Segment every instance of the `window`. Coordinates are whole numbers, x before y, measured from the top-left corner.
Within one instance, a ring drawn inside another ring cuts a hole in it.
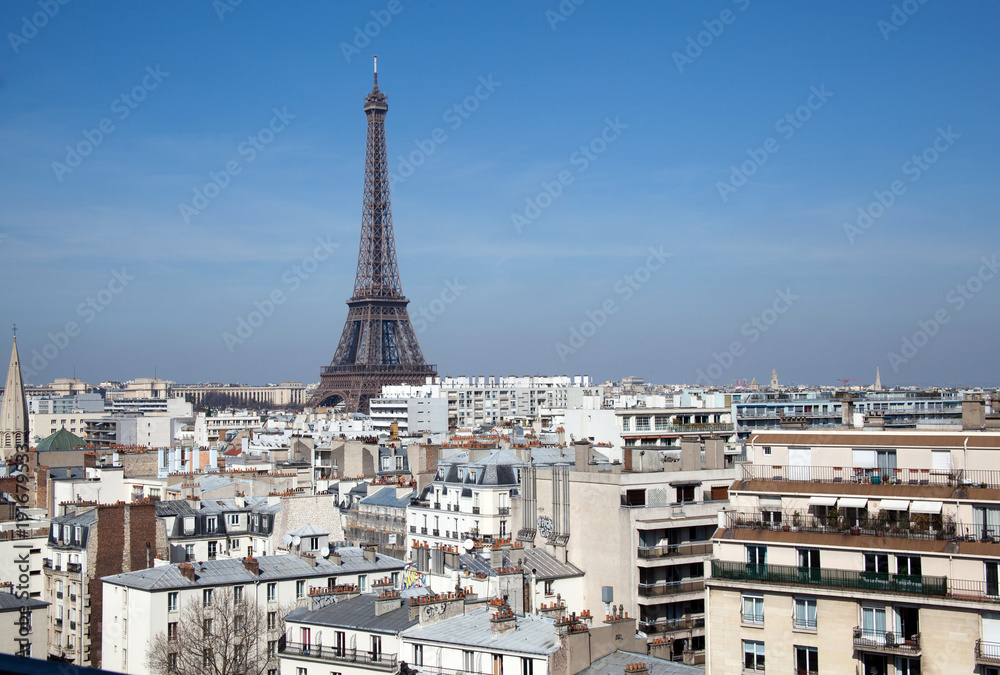
[[[305,580],[296,580],[296,598],[301,598],[305,597]]]
[[[771,455],[771,447],[769,446],[764,446],[763,449],[763,453],[766,457]]]
[[[920,675],[920,659],[916,658],[896,657],[896,675]]]
[[[234,604],[238,604],[243,602],[244,592],[243,594],[244,589],[243,586],[234,586],[233,589],[234,600]]]
[[[533,659],[524,657],[522,657],[521,662],[521,675],[533,675]]]
[[[296,670],[296,675],[308,675],[308,670],[304,667],[297,667]]]
[[[764,601],[763,596],[753,595],[742,595],[742,622],[746,624],[764,624]]]
[[[466,672],[475,672],[476,668],[475,663],[474,652],[472,651],[463,650],[463,670]]]
[[[650,431],[650,416],[636,416],[636,431]]]
[[[746,545],[747,561],[747,565],[766,565],[766,546],[754,545]]]
[[[776,528],[780,526],[782,522],[782,515],[781,511],[771,510],[761,510],[761,520],[763,524]]]
[[[744,666],[744,670],[757,671],[764,671],[765,666],[764,643],[759,641],[753,641],[743,640]]]
[[[273,640],[269,640],[267,643],[267,653],[269,658],[274,658],[277,654],[277,641]]]
[[[793,614],[794,628],[801,630],[816,630],[817,626],[817,601],[813,598],[794,598],[794,614]]]
[[[884,553],[867,552],[863,554],[864,556],[864,568],[866,573],[883,574],[888,574],[888,554]]]
[[[695,485],[676,486],[676,501],[680,503],[695,501]]]
[[[185,544],[185,557],[186,561],[193,561],[195,558],[195,549],[193,544]]]
[[[503,654],[493,654],[493,675],[503,675]]]
[[[417,644],[413,644],[413,658],[412,665],[419,666],[423,666],[423,645]]]
[[[203,590],[203,606],[208,607],[212,605],[212,601],[213,589],[209,588]]]
[[[546,580],[544,583],[544,592],[547,597],[553,594],[553,584],[552,580]]]
[[[367,575],[358,575],[358,589],[360,592],[364,592],[368,589],[366,587]]]
[[[974,534],[976,538],[984,541],[995,542],[1000,541],[1000,508],[994,507],[974,507],[974,517],[975,529]]]
[[[269,630],[273,630],[277,628],[277,612],[273,611],[267,612],[267,626]]]
[[[177,622],[169,622],[167,629],[167,637],[168,641],[175,641],[177,638]]]
[[[208,541],[208,556],[209,560],[215,559],[217,555],[217,550],[218,546],[216,541]]]
[[[183,526],[184,530],[184,534],[193,534],[195,531],[195,519],[192,515],[188,517],[184,517]]]
[[[372,663],[380,661],[382,652],[382,638],[378,635],[371,635],[371,647],[370,654]]]
[[[897,574],[907,576],[921,576],[921,560],[919,556],[909,555],[896,555],[897,565]]]
[[[238,526],[240,518],[239,514],[227,514],[227,521],[228,525],[233,526]]]
[[[884,607],[862,607],[862,638],[867,641],[871,641],[877,644],[884,644],[886,633],[886,613]]]
[[[209,618],[203,619],[203,636],[207,637],[212,635],[213,619]]]
[[[985,562],[986,582],[986,593],[990,596],[996,596],[1000,595],[1000,563],[994,562]]]
[[[630,418],[628,417],[623,417],[622,420],[622,430],[625,431],[630,431]]]
[[[177,671],[178,659],[178,654],[175,652],[169,652],[168,655],[168,671],[173,672]]]
[[[212,533],[216,532],[218,528],[217,517],[211,516],[206,519],[207,532]]]
[[[276,600],[276,588],[277,584],[275,582],[267,583],[266,593],[266,597],[268,602],[272,602]]]
[[[169,592],[167,595],[167,607],[168,611],[178,611],[178,592]]]
[[[314,551],[319,550],[319,537],[311,537],[309,541],[309,550]]]
[[[818,650],[814,647],[795,646],[796,671],[798,675],[814,675],[819,672],[818,661]]]

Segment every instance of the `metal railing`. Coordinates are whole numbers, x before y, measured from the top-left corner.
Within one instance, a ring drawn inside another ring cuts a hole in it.
[[[502,506],[498,508],[498,515],[501,516],[509,516],[510,514],[510,507],[506,507]]]
[[[655,546],[638,546],[638,557],[642,559],[655,559],[673,557],[704,555],[712,553],[712,543],[710,541],[702,543],[697,543],[671,544]]]
[[[1000,643],[990,642],[978,639],[975,644],[975,657],[977,662],[983,663],[1000,665]]]
[[[665,633],[684,630],[696,629],[705,627],[705,616],[703,615],[693,615],[676,619],[662,619],[639,621],[642,630],[648,633]]]
[[[397,666],[397,654],[375,653],[369,651],[320,645],[312,645],[285,640],[278,643],[278,652],[282,654],[307,657],[334,662],[364,664],[370,668],[390,669],[395,670]]]
[[[939,514],[913,514],[906,512],[893,512],[891,520],[866,511],[859,511],[857,518],[849,518],[841,511],[831,510],[825,516],[796,512],[791,514],[781,513],[781,521],[775,521],[772,512],[758,510],[726,511],[726,527],[734,529],[771,530],[782,530],[789,529],[797,531],[833,534],[854,534],[867,536],[938,540],[957,538],[971,541],[1000,542],[1000,528],[959,522]]]
[[[712,564],[712,577],[726,579],[852,589],[866,591],[899,593],[945,597],[949,595],[947,577],[900,575],[885,573],[863,572],[847,570],[731,562],[714,560]]]
[[[942,470],[903,468],[858,468],[852,467],[743,464],[743,480],[783,481],[825,483],[856,483],[878,485],[899,485],[1000,488],[1000,470]]]
[[[854,627],[853,632],[853,643],[855,648],[860,650],[915,655],[920,653],[920,633],[907,636],[898,631],[865,629],[861,627]]]
[[[681,581],[669,581],[650,583],[638,583],[638,592],[640,596],[648,597],[652,597],[702,591],[704,588],[704,579],[700,578],[694,578]]]

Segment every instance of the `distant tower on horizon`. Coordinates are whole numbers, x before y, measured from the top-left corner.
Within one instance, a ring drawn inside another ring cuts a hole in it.
[[[775,369],[773,369],[771,374],[770,387],[772,389],[777,389],[779,386],[778,377]]]
[[[880,380],[880,374],[878,366],[876,372],[876,377],[873,389],[876,391],[881,391],[883,387]]]
[[[377,60],[373,88],[366,98],[364,108],[367,119],[367,141],[361,235],[354,292],[347,302],[349,309],[341,337],[331,364],[322,369],[320,383],[307,405],[312,407],[331,406],[343,401],[347,412],[369,413],[369,399],[380,396],[383,385],[420,384],[437,374],[435,367],[426,363],[407,312],[408,300],[402,294],[396,257],[392,219],[385,128],[388,97],[377,88]]]
[[[15,333],[0,411],[0,460],[6,460],[20,451],[27,449],[29,432],[27,405],[20,366]]]

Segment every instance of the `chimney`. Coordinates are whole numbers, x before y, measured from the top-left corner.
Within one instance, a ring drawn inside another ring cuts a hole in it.
[[[640,662],[633,662],[625,665],[624,671],[624,675],[648,675],[648,667],[646,663]]]
[[[647,653],[651,656],[659,658],[663,658],[669,660],[671,659],[672,644],[670,639],[665,637],[660,637],[647,641]]]
[[[518,567],[502,567],[497,569],[498,589],[498,595],[513,612],[520,615],[525,614],[524,603],[524,579],[523,570]]]
[[[313,567],[316,567],[318,561],[315,555],[311,553],[301,553],[299,557]]]
[[[420,625],[426,625],[463,614],[465,610],[465,602],[466,594],[464,590],[434,595],[415,596],[410,599],[409,612],[410,620],[419,619]]]
[[[252,557],[248,557],[243,559],[243,563],[248,572],[249,572],[255,576],[259,576],[260,572],[259,565],[259,561]]]
[[[376,562],[376,545],[372,544],[365,543],[360,545],[363,551],[363,555],[365,560],[372,563]]]
[[[338,565],[342,565],[342,558],[340,553],[338,549],[331,549],[329,554],[327,560],[333,564]]]
[[[375,602],[375,615],[379,616],[397,609],[402,606],[402,600],[399,591],[393,590],[387,590],[377,596]]]
[[[496,569],[502,567],[504,563],[504,552],[502,548],[495,544],[494,544],[490,552],[490,564],[491,568]]]
[[[193,566],[189,563],[180,563],[178,566],[179,573],[187,579],[192,582],[196,582],[195,575],[195,571]]]
[[[508,632],[516,628],[516,620],[515,615],[511,608],[505,604],[497,607],[490,617],[490,632],[491,636],[497,636]]]

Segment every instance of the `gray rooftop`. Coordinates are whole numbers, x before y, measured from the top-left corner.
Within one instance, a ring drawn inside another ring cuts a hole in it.
[[[66,525],[72,525],[89,526],[98,522],[97,509],[94,508],[78,514],[78,511],[70,511],[63,515],[51,519],[51,523]]]
[[[407,565],[404,561],[384,555],[378,554],[374,563],[366,560],[361,549],[354,547],[337,548],[343,562],[339,566],[328,559],[318,558],[315,567],[297,555],[289,554],[256,557],[260,572],[259,576],[248,571],[241,559],[224,559],[193,563],[195,571],[195,582],[191,581],[182,575],[176,563],[137,571],[103,577],[106,582],[126,587],[147,590],[179,589],[203,586],[218,586],[269,581],[336,576],[359,573],[373,573],[402,570]]]
[[[575,577],[584,575],[584,571],[569,563],[563,563],[541,548],[528,548],[524,550],[525,556],[522,567],[534,573],[539,580],[549,580]],[[484,573],[490,575],[495,575],[495,570],[491,568],[488,552],[485,556],[475,553],[460,554],[460,564],[474,573]],[[504,566],[510,566],[510,550],[503,550],[503,557]]]
[[[418,618],[410,619],[408,602],[400,599],[398,608],[376,617],[375,610],[376,594],[363,594],[354,598],[342,601],[314,610],[299,608],[292,611],[286,616],[286,621],[307,624],[315,626],[345,628],[394,635],[418,623]]]
[[[160,501],[156,503],[156,515],[160,517],[173,516],[198,515],[253,511],[259,513],[276,513],[281,510],[280,504],[268,505],[268,497],[245,497],[245,506],[240,507],[235,498],[210,498],[200,500],[200,508],[193,508],[185,499]]]
[[[626,652],[618,650],[595,661],[587,668],[580,671],[577,675],[623,675],[626,664],[635,663],[647,664],[649,675],[705,675],[705,671],[702,667],[686,665],[668,660],[641,654]]]
[[[38,599],[21,597],[8,592],[0,592],[0,611],[18,610],[23,607],[30,608],[37,608],[50,605],[50,603]]]
[[[491,635],[490,617],[493,612],[490,608],[478,608],[458,616],[425,626],[416,626],[405,631],[404,636],[410,639],[435,643],[475,647],[486,650],[546,656],[558,650],[559,646],[553,619],[531,614],[516,618],[516,628],[499,635]]]
[[[409,505],[411,499],[414,495],[414,491],[405,494],[401,497],[396,498],[396,489],[392,486],[388,486],[361,500],[361,504],[377,506],[383,506],[404,509]]]

